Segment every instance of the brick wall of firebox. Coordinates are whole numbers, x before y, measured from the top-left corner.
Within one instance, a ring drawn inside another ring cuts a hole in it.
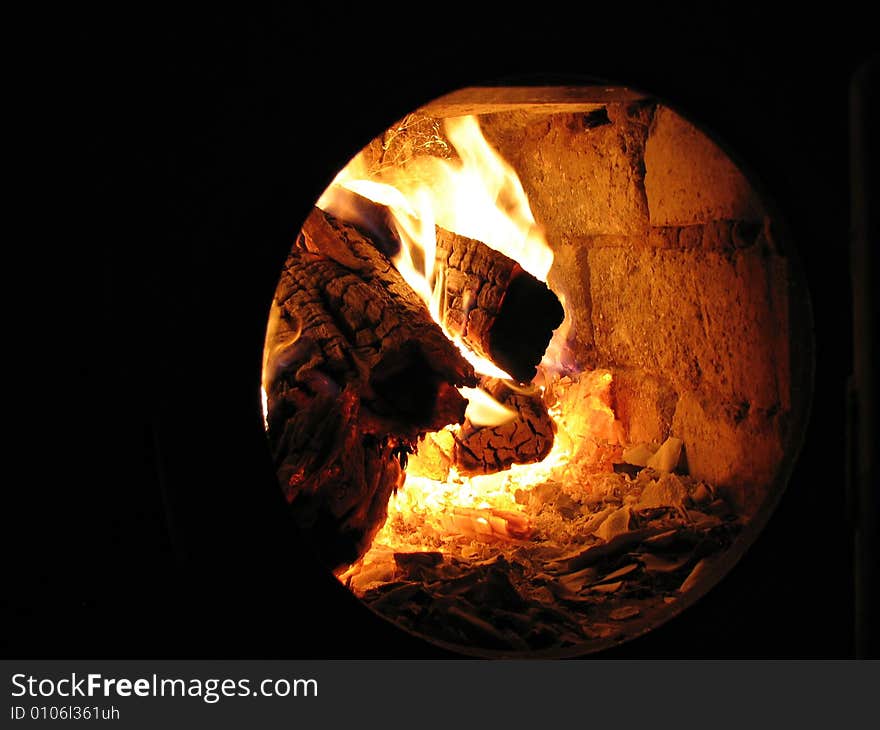
[[[724,489],[741,510],[752,512],[764,501],[788,446],[792,406],[791,271],[789,258],[781,252],[778,230],[746,176],[710,138],[672,110],[649,99],[608,104],[588,112],[545,113],[540,106],[479,116],[485,137],[518,172],[535,216],[556,256],[548,284],[564,297],[573,321],[569,339],[581,367],[609,367],[615,374],[616,410],[632,442],[662,442],[669,434],[683,439],[689,473]],[[430,134],[442,128],[439,120],[415,116],[391,138],[377,139],[364,153],[385,164],[415,154],[445,154],[447,150]]]
[[[607,105],[607,119],[595,126],[596,115],[513,113],[483,116],[483,133],[520,174],[537,220],[545,227],[556,257],[550,277],[551,286],[565,293],[575,318],[572,334],[586,366],[613,368],[616,376],[617,411],[632,441],[663,441],[669,434],[684,439],[689,472],[726,489],[744,509],[757,508],[782,459],[790,401],[787,259],[778,253],[772,225],[751,185],[723,151],[674,111],[648,102]]]

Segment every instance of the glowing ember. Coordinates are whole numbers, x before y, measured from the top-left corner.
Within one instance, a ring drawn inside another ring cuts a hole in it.
[[[388,519],[374,541],[374,550],[436,550],[444,552],[444,542],[464,537],[492,540],[521,540],[530,536],[530,525],[517,498],[517,492],[527,491],[541,484],[565,480],[572,470],[591,470],[604,468],[597,462],[606,449],[618,447],[620,425],[609,406],[611,375],[608,371],[591,371],[574,381],[571,377],[556,380],[549,412],[558,426],[552,450],[543,461],[532,464],[514,464],[509,469],[491,474],[472,476],[461,476],[453,465],[445,481],[409,473],[403,487],[391,500]],[[454,436],[460,428],[455,426],[445,429]]]

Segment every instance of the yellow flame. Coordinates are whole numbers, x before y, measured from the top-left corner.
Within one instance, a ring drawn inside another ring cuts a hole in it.
[[[348,208],[347,198],[338,194],[340,187],[385,206],[392,213],[391,221],[401,245],[399,251],[391,257],[395,267],[409,285],[424,301],[432,317],[441,327],[444,333],[458,348],[463,357],[472,365],[477,373],[491,377],[512,379],[511,375],[486,358],[475,353],[462,342],[460,336],[448,331],[443,313],[445,286],[445,273],[436,260],[436,233],[431,191],[424,187],[416,188],[409,199],[400,190],[388,184],[365,179],[348,179],[351,173],[347,167],[335,178],[334,183],[322,194],[317,206],[342,218],[350,220],[359,218],[359,211]],[[422,263],[421,268],[415,264],[417,260]]]
[[[553,253],[531,210],[527,196],[516,172],[485,139],[475,116],[465,116],[445,119],[444,130],[459,159],[445,159],[429,156],[414,157],[403,166],[381,171],[383,185],[369,179],[363,156],[358,155],[338,174],[317,205],[326,210],[333,200],[331,189],[337,184],[391,208],[397,216],[430,216],[431,221],[448,230],[477,240],[517,261],[524,269],[545,283],[553,261]],[[425,240],[417,236],[405,242],[426,248],[434,234],[430,226],[425,226]]]
[[[468,405],[464,415],[474,426],[499,426],[514,420],[518,415],[516,411],[503,405],[485,391],[478,388],[461,387],[457,390],[468,400]]]
[[[408,475],[403,487],[398,491],[389,504],[389,518],[374,540],[374,545],[397,546],[401,544],[401,535],[417,530],[426,536],[433,534],[449,534],[451,522],[448,518],[459,508],[484,510],[499,509],[521,514],[523,508],[516,501],[516,490],[531,488],[550,479],[567,464],[570,457],[570,443],[564,439],[557,439],[549,454],[541,462],[524,465],[515,464],[506,470],[491,474],[468,476],[460,475],[454,467],[444,481],[418,476]]]
[[[337,176],[316,204],[327,211],[333,202],[332,188],[336,184],[391,208],[406,229],[406,219],[414,216],[426,219],[421,232],[404,242],[407,246],[415,244],[427,249],[434,235],[433,224],[479,241],[517,261],[524,269],[545,283],[553,261],[553,253],[531,210],[526,193],[516,172],[486,140],[474,115],[445,119],[444,131],[458,156],[457,160],[426,156],[415,157],[402,166],[381,172],[383,185],[369,177],[363,155],[357,155]]]
[[[451,160],[419,155],[398,166],[369,174],[365,155],[358,155],[340,172],[318,202],[319,207],[355,223],[359,211],[345,209],[352,197],[339,194],[342,187],[387,207],[401,251],[392,259],[395,267],[421,297],[434,318],[478,372],[512,381],[511,376],[452,337],[444,324],[445,271],[436,262],[436,226],[480,241],[517,261],[521,267],[545,283],[554,257],[531,211],[527,195],[514,169],[488,144],[475,117],[461,117],[445,120],[444,131],[457,156]],[[558,430],[550,453],[538,464],[514,465],[498,473],[468,477],[458,473],[451,459],[459,426],[450,426],[432,437],[431,475],[446,474],[442,479],[409,473],[404,484],[390,500],[387,520],[361,564],[369,565],[374,556],[390,549],[438,549],[438,544],[461,535],[520,540],[530,527],[516,494],[549,481],[561,481],[586,453],[596,453],[598,444],[616,444],[620,427],[610,406],[611,374],[604,370],[572,376],[564,361],[573,322],[563,299],[566,318],[554,335],[542,361],[531,396],[540,393]],[[466,417],[476,425],[499,425],[515,418],[518,414],[478,389],[460,388],[468,403]],[[584,442],[592,443],[592,451],[583,447]]]
[[[290,356],[291,349],[299,339],[302,332],[302,323],[299,318],[289,313],[283,317],[277,302],[273,299],[270,310],[264,342],[262,358],[261,383],[261,396],[264,427],[268,431],[268,393],[280,369],[286,366],[285,358]]]
[[[274,298],[271,304],[264,341],[264,346],[262,356],[261,384],[264,390],[267,389],[268,369],[269,358],[274,345],[274,341],[277,333],[281,318],[281,310]]]
[[[268,391],[270,377],[269,368],[269,360],[275,345],[275,340],[281,318],[281,312],[275,300],[273,299],[270,309],[264,341],[262,357],[261,380],[261,401],[264,429],[268,431]]]
[[[553,254],[531,211],[526,194],[516,172],[486,140],[475,116],[447,118],[444,125],[445,134],[458,154],[460,162],[425,156],[414,159],[407,167],[408,175],[401,184],[414,179],[431,188],[436,224],[456,233],[476,239],[515,260],[529,273],[545,282],[553,260]]]

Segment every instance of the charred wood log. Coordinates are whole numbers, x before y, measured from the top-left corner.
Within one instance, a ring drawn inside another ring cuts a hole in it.
[[[298,317],[301,305],[298,299],[285,304],[287,282],[305,293],[320,286],[320,303],[335,321],[350,347],[350,358],[360,372],[368,373],[366,398],[378,413],[398,419],[397,427],[411,423],[420,432],[435,431],[448,424],[460,422],[461,396],[453,388],[476,383],[473,369],[434,321],[422,301],[387,258],[354,228],[316,208],[305,221],[297,248],[292,252],[279,286],[277,299],[293,318]],[[309,257],[303,250],[319,253],[318,257]]]
[[[430,317],[425,307],[402,279],[395,285],[396,271],[389,267],[385,274],[392,282],[382,281],[377,273],[353,272],[324,257],[295,249],[289,256],[274,299],[280,311],[279,327],[269,347],[267,366],[271,382],[283,371],[287,380],[309,385],[314,392],[332,392],[352,383],[357,386],[360,398],[370,415],[370,433],[376,435],[389,431],[411,438],[461,420],[466,403],[455,387],[476,384],[473,370]]]
[[[445,279],[444,324],[453,336],[458,336],[470,349],[493,362],[520,382],[530,382],[556,328],[563,322],[564,311],[556,295],[542,282],[524,270],[517,262],[482,242],[436,227],[436,261]],[[365,235],[370,243],[388,255],[393,255],[401,246],[389,209],[342,187],[335,189],[331,210]],[[336,246],[322,250],[327,255],[343,262],[348,252]]]
[[[367,258],[353,258],[349,269],[326,257],[295,247],[286,263],[276,294],[266,348],[265,378],[269,403],[268,432],[278,473],[299,526],[306,531],[322,558],[333,567],[351,562],[364,552],[385,519],[388,497],[402,482],[406,456],[422,434],[463,420],[466,403],[455,387],[476,384],[472,369],[438,327],[412,291],[375,248]]]
[[[492,473],[509,468],[513,464],[525,464],[538,462],[544,459],[550,451],[554,440],[555,426],[538,392],[532,393],[513,388],[503,380],[492,378],[483,378],[482,387],[499,402],[516,412],[516,418],[506,423],[495,426],[476,426],[466,419],[459,433],[454,436],[453,461],[462,474],[481,474]]]
[[[470,349],[493,362],[521,383],[531,382],[554,331],[563,321],[564,311],[556,295],[542,282],[521,268],[518,263],[483,243],[437,227],[437,261],[445,271],[446,293],[445,325],[453,336],[460,336]]]

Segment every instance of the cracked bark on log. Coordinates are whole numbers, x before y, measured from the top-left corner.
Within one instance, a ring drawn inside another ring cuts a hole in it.
[[[272,330],[267,338],[266,382],[269,403],[268,426],[277,470],[296,519],[326,563],[335,567],[351,562],[364,552],[385,519],[388,497],[403,482],[405,458],[420,435],[463,420],[466,403],[455,387],[476,384],[472,368],[434,322],[423,305],[383,255],[372,248],[361,258],[353,248],[350,269],[324,256],[295,247],[289,256],[276,292]],[[307,221],[303,238],[314,241],[316,236],[333,234],[324,217]]]
[[[518,263],[483,243],[437,227],[436,258],[445,271],[446,283],[445,323],[451,334],[460,336],[470,349],[493,362],[520,382],[527,383],[533,379],[555,328],[562,323],[564,312],[560,302],[547,285],[522,269]]]
[[[550,451],[554,440],[555,426],[541,398],[539,393],[524,393],[513,390],[504,380],[487,378],[482,381],[482,387],[498,401],[517,412],[517,417],[510,422],[497,426],[475,426],[466,420],[455,440],[452,459],[462,474],[481,474],[492,473],[506,469],[513,464],[525,464],[538,462],[545,458]]]
[[[493,362],[520,382],[531,382],[555,328],[562,323],[564,311],[556,295],[542,282],[524,270],[517,262],[480,241],[457,234],[436,226],[436,261],[445,279],[445,306],[443,312],[446,326],[454,336],[459,336],[470,349]],[[400,241],[388,208],[344,188],[335,188],[331,210],[349,222],[341,225],[355,228],[362,234],[359,243],[365,241],[390,256],[400,249]],[[350,253],[336,239],[325,246],[318,240],[316,249],[344,264]]]

